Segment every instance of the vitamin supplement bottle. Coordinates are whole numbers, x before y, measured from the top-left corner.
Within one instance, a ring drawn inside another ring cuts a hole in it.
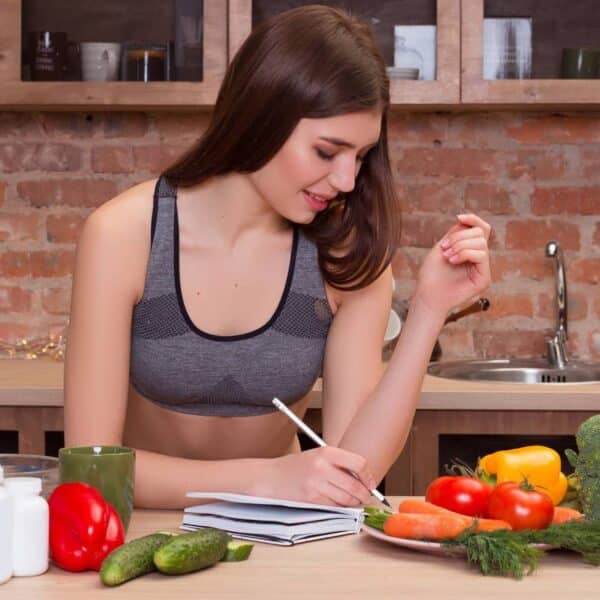
[[[16,477],[5,480],[5,486],[12,501],[13,517],[13,541],[12,546],[13,576],[33,576],[43,574],[48,568],[49,509],[46,500],[39,495],[42,487],[40,478],[30,477]]]
[[[11,578],[13,570],[12,563],[12,529],[13,525],[12,512],[12,502],[6,490],[3,485],[3,470],[0,465],[0,585]]]

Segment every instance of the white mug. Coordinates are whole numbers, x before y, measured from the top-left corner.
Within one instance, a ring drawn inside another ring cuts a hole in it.
[[[113,81],[118,80],[121,48],[121,43],[88,42],[80,43],[81,51],[82,80],[86,81]]]

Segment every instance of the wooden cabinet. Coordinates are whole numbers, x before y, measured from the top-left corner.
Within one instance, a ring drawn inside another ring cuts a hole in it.
[[[0,103],[1,110],[139,110],[210,109],[214,104],[227,64],[227,2],[223,0],[197,0],[203,3],[203,78],[201,82],[171,81],[133,82],[127,81],[96,82],[80,81],[21,81],[22,15],[22,0],[0,0]],[[82,10],[76,6],[73,10]]]
[[[461,15],[461,105],[476,109],[517,108],[522,109],[546,108],[597,109],[600,104],[600,71],[595,79],[559,79],[561,46],[597,47],[600,36],[600,13],[597,2],[588,0],[548,0],[542,3],[529,0],[462,0]],[[488,15],[531,16],[533,25],[533,60],[543,52],[544,44],[551,50],[552,66],[533,70],[532,79],[483,80],[483,20]],[[539,78],[547,73],[551,78]],[[536,30],[536,22],[540,22],[540,28]],[[543,39],[536,43],[535,36]],[[569,36],[568,27],[573,31]]]
[[[380,40],[386,62],[393,65],[393,24],[431,23],[436,25],[436,79],[412,81],[391,79],[391,99],[394,110],[534,109],[539,108],[588,109],[597,110],[600,105],[600,79],[577,80],[553,78],[483,80],[483,24],[486,13],[502,7],[503,14],[530,15],[535,23],[544,20],[548,35],[543,42],[534,43],[534,53],[546,55],[543,44],[558,53],[558,45],[577,45],[577,33],[582,27],[591,35],[600,32],[600,14],[595,8],[595,0],[573,0],[569,4],[569,19],[563,19],[565,0],[549,0],[544,4],[530,0],[435,0],[398,2],[394,0],[332,0],[326,3],[350,8],[369,19]],[[253,14],[258,5],[274,12],[309,2],[297,0],[197,0],[203,3],[203,50],[204,76],[202,82],[153,82],[145,83],[118,81],[103,83],[76,81],[41,82],[21,81],[22,13],[23,0],[0,0],[0,109],[7,110],[209,110],[213,107],[226,66],[253,27]],[[554,41],[550,31],[557,21],[565,28],[573,27],[573,35]],[[552,22],[547,19],[549,13],[557,15]]]
[[[476,434],[488,436],[492,438],[508,435],[523,435],[539,437],[537,443],[543,443],[548,436],[565,435],[572,436],[582,422],[596,413],[587,411],[576,411],[562,410],[554,411],[532,410],[418,410],[413,424],[410,450],[412,467],[411,488],[410,493],[418,495],[424,494],[428,484],[440,474],[440,436],[451,434],[465,436]]]
[[[402,24],[406,23],[435,24],[437,48],[436,57],[436,80],[408,80],[390,79],[391,104],[396,108],[415,110],[433,110],[439,107],[449,107],[460,102],[460,0],[446,0],[401,2],[386,0],[376,0],[372,2],[348,1],[323,2],[323,4],[340,5],[358,14],[372,23],[376,36],[380,29],[384,34],[379,40],[387,64],[393,65],[394,23]],[[253,0],[229,0],[229,57],[233,56],[253,28]],[[260,4],[269,15],[294,6],[312,3],[300,1],[281,2],[272,0],[262,0]]]

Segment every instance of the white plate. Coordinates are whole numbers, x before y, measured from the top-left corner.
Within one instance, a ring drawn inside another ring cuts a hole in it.
[[[389,536],[382,531],[367,525],[363,524],[362,529],[367,535],[387,542],[399,546],[423,552],[440,555],[446,555],[461,556],[466,554],[465,547],[444,547],[441,543],[424,541],[412,539]]]
[[[382,531],[367,525],[363,524],[362,529],[367,535],[395,545],[427,553],[446,556],[465,556],[466,550],[463,546],[451,547],[443,546],[441,543],[424,541],[412,539],[389,536]],[[531,546],[540,550],[551,550],[552,546],[545,544],[531,544]]]

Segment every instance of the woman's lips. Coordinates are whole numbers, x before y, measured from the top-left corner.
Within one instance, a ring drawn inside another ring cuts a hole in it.
[[[327,208],[329,202],[326,200],[321,200],[315,196],[303,189],[303,194],[307,202],[312,209],[317,211],[321,211]]]

